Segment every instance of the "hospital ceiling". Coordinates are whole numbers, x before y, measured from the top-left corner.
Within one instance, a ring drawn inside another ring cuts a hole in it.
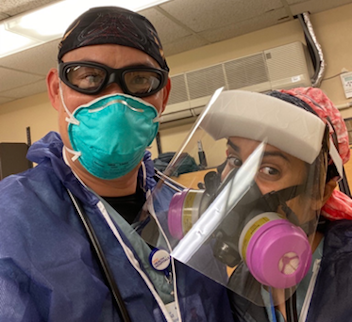
[[[218,42],[292,20],[295,15],[305,12],[313,14],[351,3],[352,0],[172,0],[158,6],[141,11],[155,26],[163,43],[166,57]],[[56,67],[56,57],[58,40],[52,41],[0,59],[0,105],[12,101],[46,91],[45,78],[47,71],[52,67]],[[0,21],[55,2],[55,0],[0,0]]]

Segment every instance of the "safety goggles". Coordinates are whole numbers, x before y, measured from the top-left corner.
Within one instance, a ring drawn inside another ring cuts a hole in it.
[[[93,95],[97,94],[100,92],[110,84],[117,83],[121,88],[125,94],[127,94],[138,97],[143,97],[150,96],[158,92],[166,85],[168,77],[168,72],[160,69],[144,66],[134,66],[118,69],[114,69],[102,64],[84,61],[77,61],[73,62],[59,62],[59,77],[66,85],[76,91],[84,94]]]

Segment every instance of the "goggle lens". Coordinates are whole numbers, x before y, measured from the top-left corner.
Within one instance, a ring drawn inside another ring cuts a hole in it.
[[[123,78],[125,85],[131,93],[137,94],[141,94],[153,92],[158,89],[161,83],[161,79],[160,75],[154,72],[142,71],[128,71],[123,74]]]
[[[95,91],[101,87],[105,80],[107,75],[106,71],[102,70],[102,69],[78,65],[67,68],[65,73],[68,81],[76,88],[91,91]]]

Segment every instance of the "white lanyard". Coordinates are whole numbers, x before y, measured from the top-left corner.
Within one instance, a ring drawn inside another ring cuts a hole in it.
[[[308,288],[304,302],[301,311],[299,319],[299,322],[305,322],[308,314],[308,311],[313,293],[316,281],[320,266],[321,260],[322,259],[316,259],[314,262],[313,266],[312,275]]]
[[[170,315],[168,310],[158,294],[155,289],[154,286],[148,277],[141,268],[138,261],[135,257],[133,253],[124,242],[120,234],[111,219],[102,202],[100,200],[97,205],[109,227],[120,244],[127,258],[131,264],[137,271],[143,279],[146,284],[153,295],[161,310],[166,318],[167,322],[176,322]],[[174,291],[176,288],[176,279],[175,274],[173,274],[174,277]],[[173,260],[172,263],[173,273],[174,273],[174,267]],[[175,294],[175,298],[178,303],[177,294]]]

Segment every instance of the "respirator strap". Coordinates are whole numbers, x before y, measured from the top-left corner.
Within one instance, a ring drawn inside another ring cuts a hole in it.
[[[61,85],[61,81],[60,79],[59,86],[59,92],[62,104],[66,112],[66,114],[70,117],[66,117],[65,120],[67,122],[75,125],[79,125],[80,123],[73,115],[68,109],[64,100],[63,93]]]
[[[67,151],[73,155],[71,158],[71,159],[74,163],[82,154],[81,152],[75,151],[65,146],[64,147]]]
[[[288,187],[284,189],[277,191],[273,191],[268,193],[263,196],[266,201],[271,208],[274,209],[276,208],[284,202],[288,201],[294,198],[303,193],[304,193],[306,186],[302,184],[301,185],[297,185]]]
[[[290,207],[287,206],[286,202],[296,197],[301,194],[305,192],[305,185],[296,185],[277,191],[273,191],[264,195],[263,197],[271,209],[277,209],[280,205],[288,220],[297,226],[299,226],[299,222],[297,217]]]

